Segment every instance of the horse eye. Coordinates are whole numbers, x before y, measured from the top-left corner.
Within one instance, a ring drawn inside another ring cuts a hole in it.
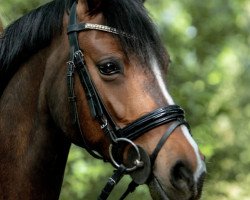
[[[121,73],[121,68],[119,64],[120,63],[113,62],[109,62],[111,61],[97,65],[98,68],[101,74],[109,76],[112,75],[119,73]]]

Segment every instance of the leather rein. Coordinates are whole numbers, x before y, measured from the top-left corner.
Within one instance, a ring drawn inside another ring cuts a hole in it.
[[[102,31],[118,35],[119,34],[125,37],[132,37],[130,35],[111,27],[96,24],[84,23],[78,23],[77,18],[76,7],[77,3],[75,2],[71,7],[70,12],[68,30],[68,35],[70,47],[70,60],[67,64],[67,80],[68,96],[73,123],[77,126],[82,136],[85,150],[86,149],[94,158],[105,159],[101,156],[88,145],[80,127],[80,121],[77,109],[77,102],[74,87],[74,74],[77,73],[85,93],[92,116],[94,118],[98,121],[105,136],[109,137],[111,144],[109,150],[110,157],[113,165],[117,168],[114,173],[109,179],[106,185],[97,199],[102,200],[107,199],[115,185],[116,185],[125,174],[130,174],[132,178],[132,181],[125,192],[120,199],[124,199],[129,193],[134,191],[137,186],[146,183],[152,175],[152,168],[159,152],[170,135],[175,129],[181,125],[189,126],[184,118],[184,111],[177,105],[171,105],[157,109],[141,117],[130,124],[123,128],[118,127],[112,119],[105,107],[97,91],[88,71],[83,52],[80,49],[78,41],[78,32],[92,30]],[[146,151],[141,147],[131,141],[139,137],[143,134],[154,128],[167,123],[171,123],[168,130],[166,132],[162,137],[151,155],[148,155]],[[127,166],[120,161],[122,155],[118,155],[116,150],[114,154],[114,149],[126,144],[131,146],[128,156],[132,160],[130,166]]]

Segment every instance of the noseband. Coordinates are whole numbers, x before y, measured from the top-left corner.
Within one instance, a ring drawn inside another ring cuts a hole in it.
[[[189,127],[184,118],[184,112],[178,105],[172,105],[160,108],[157,109],[141,117],[130,124],[123,128],[118,127],[112,119],[105,107],[97,91],[88,71],[83,52],[80,49],[78,41],[78,32],[92,30],[102,31],[126,37],[134,37],[130,35],[114,28],[102,25],[86,23],[77,23],[76,4],[75,2],[71,7],[69,19],[68,35],[70,46],[70,60],[67,64],[67,78],[68,96],[73,123],[77,125],[82,135],[85,149],[95,158],[104,159],[88,145],[81,130],[79,117],[78,115],[76,98],[74,88],[74,73],[77,72],[84,90],[93,119],[94,118],[98,121],[105,136],[109,137],[111,144],[109,150],[110,157],[113,164],[117,169],[104,188],[98,199],[102,200],[107,198],[116,184],[117,184],[124,174],[130,174],[133,180],[130,184],[126,192],[122,195],[121,199],[123,199],[139,185],[146,183],[151,175],[155,160],[162,147],[172,132],[181,125],[185,125]],[[154,128],[167,123],[171,123],[168,130],[166,132],[162,137],[151,155],[149,156],[144,149],[132,142],[135,139]],[[131,166],[125,166],[120,160],[121,154],[114,153],[118,146],[123,146],[124,144],[131,145],[128,156],[132,162]],[[138,176],[139,173],[143,174]]]

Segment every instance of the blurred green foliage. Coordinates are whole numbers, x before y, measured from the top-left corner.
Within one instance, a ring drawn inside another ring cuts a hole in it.
[[[194,0],[182,1],[148,0],[146,6],[158,26],[163,41],[171,56],[172,63],[166,78],[172,95],[177,103],[183,106],[186,111],[187,117],[192,127],[193,134],[202,151],[206,156],[208,173],[203,195],[203,200],[213,200],[217,199],[224,200],[245,200],[250,199],[249,187],[250,183],[250,175],[249,171],[250,161],[250,147],[249,143],[250,137],[250,92],[248,92],[250,76],[250,0],[219,0],[200,1]],[[108,177],[112,173],[112,169],[109,165],[89,157],[83,150],[73,146],[70,153],[61,196],[61,200],[72,199],[95,199],[104,185]],[[0,13],[4,26],[31,9],[46,2],[48,0],[0,0]],[[146,186],[138,189],[136,193],[130,196],[130,199],[150,199]],[[129,178],[119,184],[111,199],[118,199],[119,192],[124,190]]]

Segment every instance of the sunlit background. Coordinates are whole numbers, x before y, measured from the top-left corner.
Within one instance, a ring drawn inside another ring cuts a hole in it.
[[[186,111],[187,118],[192,126],[193,135],[206,157],[208,172],[202,200],[250,200],[250,144],[250,94],[249,90],[250,84],[250,0],[212,0],[202,1],[192,0],[186,1],[164,0],[147,0],[146,5],[159,30],[162,39],[171,57],[172,63],[166,78],[169,90],[177,103],[181,105]],[[91,158],[84,150],[73,146],[70,153],[60,199],[65,200],[95,199],[101,190],[113,169],[109,165]],[[44,0],[0,0],[0,17],[5,26],[25,13],[48,1]],[[146,186],[141,188],[127,199],[150,199]],[[129,177],[128,177],[118,185],[110,199],[116,200],[121,193],[126,187]]]

